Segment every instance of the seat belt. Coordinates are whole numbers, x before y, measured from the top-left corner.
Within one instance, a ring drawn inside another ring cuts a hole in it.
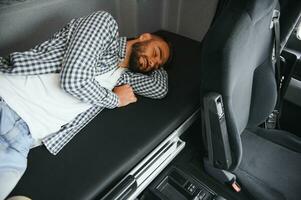
[[[277,127],[279,128],[280,127],[279,122],[279,117],[281,105],[282,98],[281,91],[282,86],[284,77],[281,72],[280,55],[280,25],[279,21],[280,15],[280,11],[278,10],[274,10],[271,23],[270,28],[274,30],[274,45],[272,59],[273,63],[275,67],[275,75],[277,87],[277,100],[276,105],[273,111],[269,116],[265,123],[265,127],[269,129],[273,129]]]

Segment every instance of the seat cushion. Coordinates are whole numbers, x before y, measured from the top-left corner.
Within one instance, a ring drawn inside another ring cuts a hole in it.
[[[255,133],[259,136],[264,138],[284,147],[296,152],[301,153],[301,138],[296,135],[286,131],[281,130],[267,129],[257,128],[250,129],[250,130]]]
[[[243,150],[243,157],[238,169],[234,172],[238,177],[239,182],[242,184],[242,188],[246,190],[257,199],[273,200],[284,199],[295,200],[300,199],[301,193],[300,187],[301,181],[300,175],[301,163],[301,156],[300,151],[301,147],[300,143],[300,139],[284,131],[276,130],[269,130],[257,128],[258,129],[246,130],[241,134]]]
[[[169,76],[169,93],[163,100],[153,100],[141,97],[138,98],[138,102],[125,107],[112,110],[104,110],[95,118],[79,133],[70,142],[57,156],[53,156],[42,146],[31,150],[28,159],[28,168],[20,181],[17,185],[12,194],[17,195],[25,195],[34,199],[61,199],[75,200],[78,199],[92,199],[102,196],[124,176],[149,153],[199,108],[200,62],[200,54],[201,46],[199,42],[167,32],[161,31],[160,33],[169,39],[174,47],[174,58],[171,64],[171,67],[167,69]]]

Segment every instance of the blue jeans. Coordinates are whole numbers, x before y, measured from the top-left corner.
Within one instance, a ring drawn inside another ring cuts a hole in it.
[[[31,136],[27,124],[0,98],[0,200],[4,199],[13,189],[22,176],[26,169],[27,165],[27,156],[31,146],[33,144],[33,140]]]

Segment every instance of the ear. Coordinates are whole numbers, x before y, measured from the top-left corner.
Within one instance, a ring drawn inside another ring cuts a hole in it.
[[[138,41],[146,41],[152,39],[152,35],[149,33],[144,33],[140,35],[138,39],[140,40]]]

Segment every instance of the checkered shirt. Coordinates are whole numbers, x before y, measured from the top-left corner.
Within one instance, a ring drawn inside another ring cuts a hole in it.
[[[87,16],[72,20],[48,40],[25,52],[16,52],[12,53],[6,58],[0,57],[0,72],[9,74],[20,75],[35,75],[51,73],[60,73],[61,78],[60,81],[61,87],[67,92],[84,102],[87,102],[93,105],[90,109],[76,116],[74,120],[67,124],[61,127],[59,131],[50,135],[42,140],[42,142],[50,152],[55,155],[88,123],[105,108],[114,108],[118,106],[119,99],[115,93],[103,87],[95,80],[95,76],[108,72],[118,67],[118,63],[125,57],[126,41],[126,37],[119,37],[117,23],[109,13],[102,11],[97,11]],[[133,72],[126,70],[119,79],[116,86],[124,84],[130,84],[136,94],[155,99],[163,98],[167,94],[168,88],[167,74],[165,70],[161,69],[154,71],[147,75]]]

